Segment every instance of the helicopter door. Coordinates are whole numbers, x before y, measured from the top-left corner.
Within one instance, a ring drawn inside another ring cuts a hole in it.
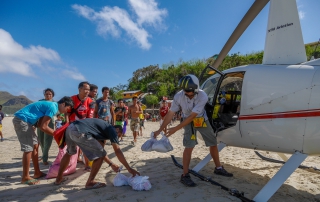
[[[240,105],[242,89],[242,84],[244,76],[244,72],[235,72],[224,74],[219,74],[219,72],[215,72],[215,74],[210,77],[202,84],[201,89],[207,93],[208,97],[208,102],[206,106],[206,111],[210,122],[215,132],[218,130],[220,131],[236,125],[239,116],[240,110]],[[205,72],[203,75],[207,75]],[[211,69],[209,72],[213,70]]]
[[[213,124],[212,116],[214,107],[214,100],[216,99],[215,95],[216,96],[217,87],[219,86],[220,80],[223,76],[223,73],[218,70],[214,68],[209,65],[207,65],[207,66],[202,72],[199,79],[201,86],[200,88],[206,93],[208,97],[208,101],[205,107],[206,112],[208,116],[208,119],[211,125],[216,132],[214,125]]]

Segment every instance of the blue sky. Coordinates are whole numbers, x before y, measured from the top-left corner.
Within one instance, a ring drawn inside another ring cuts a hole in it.
[[[66,1],[42,0],[1,0],[0,5],[0,90],[9,92],[14,95],[24,95],[33,100],[37,100],[43,97],[42,90],[48,87],[53,88],[56,93],[55,99],[59,100],[63,96],[77,94],[78,82],[86,80],[99,86],[99,93],[102,86],[112,87],[120,84],[127,84],[133,73],[137,69],[151,65],[177,64],[180,60],[187,61],[195,59],[204,59],[218,53],[236,26],[252,4],[254,0],[177,0],[173,1],[169,0],[70,0]],[[268,4],[248,28],[229,53],[239,52],[243,54],[263,50],[267,23]],[[316,41],[320,38],[319,16],[320,0],[297,0],[303,35],[305,44]]]

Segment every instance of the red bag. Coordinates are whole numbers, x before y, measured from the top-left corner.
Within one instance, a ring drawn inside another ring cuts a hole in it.
[[[63,148],[65,145],[65,134],[67,127],[71,124],[68,122],[66,123],[61,127],[59,129],[55,130],[53,134],[54,136],[54,138],[57,143],[59,147],[59,148]]]

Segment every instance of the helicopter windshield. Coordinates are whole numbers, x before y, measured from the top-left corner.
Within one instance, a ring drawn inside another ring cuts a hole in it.
[[[201,87],[201,88],[208,96],[208,103],[211,105],[213,105],[213,101],[216,90],[218,83],[219,80],[221,76],[220,74],[215,74],[206,81],[205,81]]]

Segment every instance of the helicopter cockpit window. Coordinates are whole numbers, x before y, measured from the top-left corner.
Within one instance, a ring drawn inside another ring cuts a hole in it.
[[[214,103],[214,107],[212,117],[213,124],[218,128],[226,128],[235,125],[238,119],[240,112],[240,106],[242,90],[242,84],[244,76],[244,72],[236,72],[232,73],[226,74],[222,81],[216,98],[216,102]]]
[[[214,95],[216,91],[218,82],[220,78],[220,76],[221,75],[217,74],[215,75],[210,78],[203,84],[201,88],[208,96],[208,103],[211,105],[215,104],[213,103]]]

